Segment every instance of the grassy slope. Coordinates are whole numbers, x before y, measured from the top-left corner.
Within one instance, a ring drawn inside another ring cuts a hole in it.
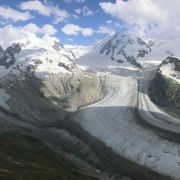
[[[3,180],[97,180],[96,178],[83,174],[81,170],[74,165],[73,163],[62,156],[51,151],[48,147],[38,140],[34,138],[16,133],[12,132],[4,133],[0,134],[0,179]]]

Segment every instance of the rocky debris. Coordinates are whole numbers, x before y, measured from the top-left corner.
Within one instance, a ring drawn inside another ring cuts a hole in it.
[[[148,55],[148,51],[144,50],[139,50],[138,57],[137,55],[138,59],[140,56],[142,58],[143,56],[144,58],[147,53]]]
[[[92,73],[93,74],[87,73],[82,72],[84,71],[79,70],[77,70],[77,68],[73,70],[73,74],[59,75],[50,75],[48,78],[43,80],[43,86],[41,90],[47,98],[48,98],[56,105],[67,110],[75,110],[80,106],[82,106],[91,103],[100,99],[103,95],[103,87],[102,89],[103,84],[103,80],[102,80]],[[75,67],[68,67],[67,65],[66,69],[70,71],[71,69]]]
[[[38,64],[43,64],[43,62],[39,59],[35,59],[37,60],[32,60],[36,63],[34,64],[40,65]]]
[[[64,68],[69,71],[73,70],[73,69],[77,68],[75,64],[73,63],[69,64],[65,64],[61,62],[59,62],[58,65],[59,66]]]

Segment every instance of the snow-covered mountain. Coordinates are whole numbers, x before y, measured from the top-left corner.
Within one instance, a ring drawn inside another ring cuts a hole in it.
[[[9,71],[17,69],[17,67],[21,69],[23,71],[25,71],[30,68],[30,69],[34,69],[35,72],[37,76],[44,76],[53,73],[59,73],[57,72],[65,73],[69,73],[68,68],[73,67],[73,61],[72,61],[75,57],[73,53],[70,51],[66,49],[62,45],[55,41],[47,37],[46,37],[42,39],[36,37],[30,37],[32,38],[27,38],[27,39],[14,44],[8,47],[3,49],[1,46],[0,51],[0,58],[1,76],[5,75],[5,74],[9,73]]]
[[[106,38],[91,45],[88,49],[89,50],[86,54],[82,53],[83,56],[79,58],[82,59],[91,59],[91,57],[98,57],[95,59],[99,59],[100,55],[104,61],[109,60],[120,63],[118,64],[120,65],[128,65],[136,67],[140,67],[147,63],[159,63],[164,59],[169,56],[180,56],[178,49],[180,45],[180,41],[178,39],[173,41],[147,40],[146,38],[145,40],[139,37],[136,37],[129,34],[118,33],[114,35]]]
[[[1,84],[0,92],[1,96],[0,103],[0,107],[17,114],[27,121],[35,121],[35,119],[46,119],[45,114],[41,109],[50,107],[55,114],[59,111],[57,108],[61,109],[61,114],[59,117],[63,116],[62,110],[73,110],[82,105],[87,104],[101,97],[101,79],[94,74],[89,72],[85,72],[74,64],[73,60],[75,57],[72,51],[68,50],[62,45],[50,37],[39,38],[35,37],[29,37],[26,39],[20,40],[20,41],[11,45],[10,44],[4,45],[0,48],[0,86]],[[88,88],[92,86],[97,86],[94,89]],[[30,100],[32,96],[35,100],[34,101]],[[32,110],[33,114],[36,118],[32,118]],[[39,95],[42,94],[44,98]],[[51,107],[55,104],[54,108]]]
[[[18,133],[37,137],[44,142],[48,142],[49,146],[58,151],[64,156],[68,153],[76,155],[73,157],[68,154],[69,158],[73,161],[78,161],[78,166],[82,164],[83,169],[90,169],[85,167],[85,161],[88,162],[96,167],[95,172],[98,167],[104,170],[102,167],[104,166],[85,141],[84,143],[79,136],[73,133],[73,129],[85,137],[84,132],[81,127],[76,127],[75,123],[65,119],[67,115],[68,115],[79,107],[97,101],[103,97],[103,86],[104,82],[103,77],[98,77],[95,73],[82,70],[73,62],[74,54],[56,41],[57,40],[50,37],[38,38],[34,36],[12,43],[3,44],[0,48],[0,129],[3,128],[10,132],[12,137],[12,131],[20,132]],[[111,180],[108,174],[103,175],[101,171],[97,171],[101,178]],[[56,122],[60,122],[60,126],[68,125],[70,129],[68,130],[55,125]],[[66,159],[65,162],[66,166],[71,170],[72,166],[68,166]],[[26,147],[29,152],[32,149]],[[92,172],[88,172],[88,174],[95,174]],[[59,167],[61,172],[62,167]],[[30,160],[32,158],[28,156]],[[90,141],[90,136],[88,138]],[[123,177],[119,179],[124,179]]]
[[[162,41],[144,40],[138,37],[134,37],[118,33],[114,36],[108,37],[103,40],[86,47],[64,46],[59,43],[56,38],[46,36],[42,38],[31,36],[25,39],[12,43],[3,44],[0,48],[0,119],[5,119],[7,123],[12,124],[19,129],[41,139],[59,150],[73,154],[77,157],[97,168],[101,171],[105,171],[121,175],[122,171],[128,172],[122,175],[133,177],[138,175],[139,179],[164,179],[165,176],[176,177],[180,178],[179,167],[179,144],[175,144],[159,135],[155,129],[147,128],[148,124],[154,123],[153,127],[157,124],[159,129],[161,129],[161,123],[168,131],[169,125],[164,125],[163,121],[167,119],[167,115],[153,103],[164,105],[159,103],[160,99],[167,99],[167,97],[161,95],[166,92],[168,96],[168,105],[172,102],[173,109],[179,110],[179,59],[171,57],[161,63],[162,60],[171,55],[178,55],[177,46],[179,41],[168,42]],[[151,86],[152,95],[158,99],[157,103],[153,98],[153,102],[149,99],[148,92],[149,85]],[[159,69],[157,65],[146,66],[148,62],[160,64]],[[170,114],[167,120],[172,120]],[[173,131],[174,126],[170,126],[171,130]],[[91,104],[85,107],[81,107],[88,104]],[[151,80],[153,85],[150,84]]]
[[[74,54],[76,59],[86,54],[91,50],[91,46],[76,45],[73,45],[67,44],[65,45],[64,46],[64,47],[72,52],[74,53],[72,54]]]

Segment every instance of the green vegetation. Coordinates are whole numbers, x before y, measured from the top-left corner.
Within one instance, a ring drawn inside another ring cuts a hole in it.
[[[0,135],[0,180],[97,180],[96,178],[86,175],[71,161],[62,155],[54,153],[53,151],[41,142],[41,141],[29,136],[23,135],[13,132],[5,132]]]

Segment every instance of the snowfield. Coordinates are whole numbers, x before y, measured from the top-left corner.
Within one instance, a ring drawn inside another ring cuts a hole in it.
[[[148,81],[153,77],[157,67],[155,66],[149,66],[149,68],[142,70],[118,64],[118,63],[105,59],[103,55],[96,56],[92,55],[83,57],[76,61],[76,63],[83,68],[90,69],[96,72],[100,75],[105,75],[107,92],[105,96],[101,101],[79,110],[74,118],[80,125],[92,135],[101,140],[108,146],[112,148],[118,154],[153,170],[176,179],[180,179],[180,145],[160,136],[156,129],[149,128],[145,125],[140,124],[136,112],[138,108],[138,114],[140,115],[144,122],[152,123],[153,125],[166,130],[179,133],[180,127],[180,121],[166,114],[151,102],[147,94]]]

